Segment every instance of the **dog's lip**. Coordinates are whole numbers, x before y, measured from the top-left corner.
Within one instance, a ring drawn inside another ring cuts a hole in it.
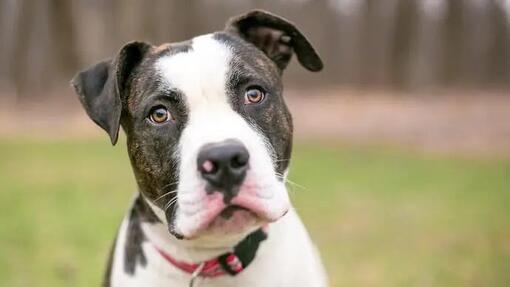
[[[207,218],[201,225],[204,228],[199,228],[199,230],[206,228],[219,217],[222,217],[228,220],[233,214],[234,213],[240,211],[246,211],[250,213],[254,216],[258,218],[263,218],[256,212],[246,207],[240,205],[234,204],[228,204]]]
[[[195,238],[200,235],[203,231],[207,230],[218,218],[222,218],[228,220],[231,218],[225,218],[224,215],[233,215],[234,212],[249,212],[253,217],[257,219],[257,221],[261,221],[265,222],[270,220],[266,219],[258,213],[244,206],[236,204],[228,204],[208,215],[206,219],[201,222],[198,227],[188,234],[182,236],[182,238],[190,240]]]
[[[230,219],[236,211],[244,211],[251,212],[250,210],[241,206],[235,205],[228,205],[217,215],[225,219]]]

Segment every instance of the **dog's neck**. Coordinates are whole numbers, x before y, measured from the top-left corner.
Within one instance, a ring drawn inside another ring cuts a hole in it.
[[[148,243],[181,261],[188,262],[199,262],[209,260],[222,254],[231,251],[233,247],[237,243],[226,242],[220,245],[204,247],[194,241],[192,242],[185,240],[176,239],[176,238],[169,234],[167,227],[161,223],[142,223],[142,229],[147,239]]]
[[[147,243],[181,261],[194,263],[209,260],[218,256],[232,251],[234,247],[240,242],[249,234],[255,231],[258,228],[254,226],[252,230],[248,230],[244,233],[227,236],[226,235],[216,236],[212,235],[203,237],[199,239],[178,239],[169,233],[167,225],[159,220],[152,220],[159,216],[147,215],[144,213],[152,213],[149,211],[154,211],[149,203],[141,196],[136,199],[134,208],[141,212],[139,224]]]

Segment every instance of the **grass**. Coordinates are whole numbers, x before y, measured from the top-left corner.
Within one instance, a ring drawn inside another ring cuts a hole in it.
[[[290,179],[305,187],[291,186],[291,196],[323,255],[333,286],[510,286],[510,160],[486,159],[470,159],[448,156],[428,156],[415,152],[336,145],[298,144],[295,149]],[[135,185],[123,144],[111,149],[106,140],[70,140],[42,141],[17,139],[0,141],[0,286],[99,286],[108,249],[117,227],[135,191]]]

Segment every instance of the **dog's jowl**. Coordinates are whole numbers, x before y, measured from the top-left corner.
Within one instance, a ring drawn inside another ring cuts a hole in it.
[[[281,18],[263,11],[253,11],[230,20],[223,31],[196,37],[188,41],[157,46],[141,42],[133,42],[124,46],[114,58],[101,62],[77,74],[72,83],[89,117],[108,133],[114,145],[117,141],[120,126],[126,132],[129,155],[139,190],[121,226],[113,246],[103,286],[121,287],[136,286],[150,287],[155,286],[327,286],[326,277],[316,250],[299,218],[291,206],[285,184],[292,147],[292,120],[284,101],[281,76],[294,53],[302,66],[311,71],[322,70],[322,62],[312,46],[293,24]]]

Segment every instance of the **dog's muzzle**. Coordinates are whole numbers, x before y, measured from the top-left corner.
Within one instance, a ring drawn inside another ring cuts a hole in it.
[[[244,144],[237,140],[229,139],[218,143],[205,144],[199,151],[197,159],[197,167],[202,177],[207,183],[206,189],[207,193],[218,192],[222,193],[224,202],[227,204],[237,195],[245,177],[249,166],[249,153]]]

